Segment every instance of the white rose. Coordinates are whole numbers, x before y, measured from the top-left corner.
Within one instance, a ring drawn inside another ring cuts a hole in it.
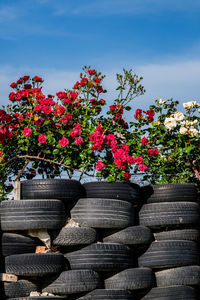
[[[187,134],[187,128],[183,127],[180,127],[180,133],[184,135]]]
[[[183,103],[183,107],[186,109],[190,109],[194,107],[198,107],[198,105],[196,101],[189,101],[191,102]]]
[[[186,122],[185,120],[179,123],[181,124],[179,125],[183,126],[187,123]]]
[[[197,127],[198,123],[198,120],[196,119],[192,122],[191,122],[194,127]]]
[[[159,99],[158,102],[159,105],[161,105],[165,103],[166,101],[167,100]]]
[[[190,127],[189,132],[191,135],[193,137],[198,135],[198,130],[195,128],[194,127]]]
[[[171,130],[177,126],[176,120],[173,118],[166,118],[164,122],[165,127],[169,130],[171,131]]]
[[[174,119],[178,122],[183,120],[185,117],[183,113],[182,112],[178,112],[178,110],[174,115]]]
[[[187,119],[185,123],[186,127],[190,127],[191,125],[191,121],[188,120]]]

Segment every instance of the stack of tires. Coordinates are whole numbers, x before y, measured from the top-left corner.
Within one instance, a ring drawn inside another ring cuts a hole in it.
[[[49,179],[47,180],[29,180],[21,183],[21,200],[3,201],[1,205],[2,254],[5,258],[5,273],[17,275],[17,280],[13,282],[3,282],[3,287],[6,299],[15,300],[60,300],[64,299],[77,300],[197,300],[196,291],[200,281],[199,255],[198,251],[199,233],[198,227],[199,219],[199,207],[196,201],[196,190],[193,185],[163,185],[147,187],[140,189],[139,185],[116,182],[111,183],[101,182],[91,182],[82,185],[76,180]],[[50,246],[48,241],[32,236],[41,236],[47,230],[51,240]],[[47,245],[45,253],[36,253],[38,248]]]
[[[161,299],[165,300],[172,299],[183,299],[187,300],[197,299],[198,295],[198,287],[200,283],[199,248],[200,233],[199,228],[199,206],[197,202],[197,192],[195,186],[191,184],[171,184],[166,185],[156,185],[143,188],[143,195],[147,203],[143,205],[139,213],[140,224],[146,226],[152,230],[155,239],[145,253],[140,256],[137,263],[141,267],[146,267],[150,268],[154,271],[156,280],[156,287],[151,290],[143,299],[147,300],[154,299],[156,300]]]
[[[37,246],[44,246],[44,244],[40,239],[32,237],[39,231],[43,230],[44,232],[48,231],[50,235],[56,230],[60,230],[65,224],[67,220],[68,208],[73,201],[77,201],[79,197],[84,196],[84,190],[79,182],[63,180],[32,180],[22,182],[21,197],[22,200],[2,201],[1,206],[1,228],[3,232],[1,242],[1,246],[2,254],[5,259],[5,273],[17,275],[17,280],[11,281],[3,280],[3,287],[4,293],[8,299],[26,300],[30,299],[51,300],[59,298],[55,296],[41,296],[29,297],[30,294],[36,295],[40,295],[43,287],[43,281],[50,277],[58,277],[61,272],[67,269],[67,264],[63,254],[57,251],[53,252],[50,248],[46,253],[36,253]],[[60,300],[66,298],[61,296]]]

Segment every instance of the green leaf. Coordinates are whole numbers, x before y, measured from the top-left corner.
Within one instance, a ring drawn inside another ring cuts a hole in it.
[[[121,86],[120,86],[115,89],[117,90],[121,90],[119,89],[124,90],[125,90],[125,88]]]
[[[53,151],[53,155],[54,153],[55,155],[59,153],[59,149],[54,149]]]
[[[125,110],[130,111],[132,108],[129,106],[127,106],[126,105]]]
[[[115,181],[115,177],[111,175],[110,174],[107,178],[108,183],[109,182],[111,182]]]
[[[70,158],[66,158],[64,162],[64,164],[69,166],[71,163],[71,159]]]

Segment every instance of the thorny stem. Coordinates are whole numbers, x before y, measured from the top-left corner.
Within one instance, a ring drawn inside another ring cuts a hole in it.
[[[25,164],[21,170],[18,174],[14,181],[17,181],[20,177],[22,173],[23,173],[25,169],[28,165],[30,162],[30,160],[27,160]]]
[[[4,166],[4,170],[6,166],[11,162],[17,159],[25,159],[23,158],[29,159],[29,163],[32,160],[39,160],[47,162],[58,165],[70,170],[79,172],[83,174],[87,174],[85,175],[92,177],[96,177],[95,175],[89,174],[79,169],[75,169],[69,166],[67,166],[61,162],[51,161],[53,160],[43,158],[38,156],[22,155],[17,155],[15,156],[8,161],[7,160],[5,167]],[[21,176],[21,175],[24,170],[26,166],[26,164],[19,173],[18,175]],[[17,178],[19,178],[18,176]]]
[[[200,179],[200,174],[193,164],[194,163],[190,162],[192,168],[198,179],[199,181]]]

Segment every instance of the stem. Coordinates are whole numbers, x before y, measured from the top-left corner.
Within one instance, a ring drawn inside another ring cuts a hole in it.
[[[200,179],[200,174],[193,164],[194,163],[190,162],[192,168],[198,179],[199,181]]]
[[[25,164],[18,174],[14,181],[17,181],[20,177],[21,175],[24,171],[27,166],[30,162],[30,160],[27,160]]]
[[[25,158],[31,160],[29,161],[34,160],[39,160],[44,161],[49,163],[58,165],[70,170],[79,172],[88,175],[86,176],[94,177],[96,177],[83,171],[79,169],[75,169],[69,166],[67,166],[61,162],[51,161],[53,160],[43,158],[39,156],[22,155],[16,155],[16,156],[12,158],[8,161],[7,161],[5,166],[3,170],[4,170],[7,165],[11,162],[17,159],[23,159]]]

